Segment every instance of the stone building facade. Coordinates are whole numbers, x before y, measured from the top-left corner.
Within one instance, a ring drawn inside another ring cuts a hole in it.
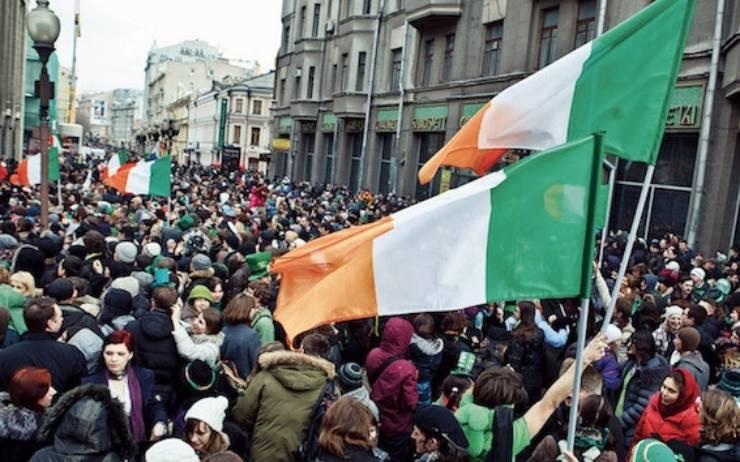
[[[19,160],[22,156],[23,138],[24,96],[24,81],[26,26],[25,16],[27,11],[27,0],[8,0],[0,2],[0,155],[9,158],[14,157]]]

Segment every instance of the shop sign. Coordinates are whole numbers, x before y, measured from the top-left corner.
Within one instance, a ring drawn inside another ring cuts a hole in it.
[[[283,134],[290,134],[292,127],[293,120],[289,117],[282,117],[279,119],[278,128],[278,133]]]
[[[272,143],[273,150],[274,149],[280,151],[288,151],[290,148],[291,144],[290,139],[284,138],[273,138]]]
[[[666,122],[666,128],[683,129],[695,129],[700,128],[703,104],[704,88],[703,84],[694,85],[677,86],[674,90],[668,110]]]
[[[315,133],[317,125],[316,122],[310,121],[302,121],[301,124],[301,132],[304,133]]]
[[[326,113],[322,115],[321,124],[321,132],[334,132],[337,124],[337,120],[336,115],[330,113]]]
[[[394,132],[397,130],[398,118],[398,110],[382,110],[378,112],[375,124],[375,128],[376,132]]]
[[[347,119],[344,124],[345,130],[347,132],[364,132],[364,119]]]
[[[473,118],[486,103],[480,102],[482,103],[472,103],[463,105],[462,115],[459,122],[459,128],[466,124],[469,120]]]
[[[417,131],[438,132],[446,130],[448,110],[447,106],[428,106],[426,107],[418,107],[415,112],[415,116],[412,122],[412,130]]]

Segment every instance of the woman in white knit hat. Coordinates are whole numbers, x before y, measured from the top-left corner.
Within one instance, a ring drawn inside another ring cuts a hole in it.
[[[194,403],[185,415],[186,425],[184,440],[202,457],[228,450],[230,443],[228,436],[223,431],[223,424],[226,410],[228,406],[228,400],[222,396],[204,398]]]
[[[663,315],[664,321],[652,334],[655,340],[657,353],[669,359],[673,351],[673,340],[678,331],[682,326],[682,319],[683,309],[675,304],[667,307]]]

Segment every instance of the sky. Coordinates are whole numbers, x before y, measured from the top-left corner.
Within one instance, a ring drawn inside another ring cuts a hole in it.
[[[168,46],[184,40],[195,39],[203,40],[221,49],[224,57],[231,59],[258,60],[263,73],[273,69],[280,39],[281,23],[281,0],[80,0],[81,35],[77,43],[77,59],[78,93],[84,93],[126,88],[144,89],[144,69],[148,52],[155,41],[158,47]],[[61,34],[56,44],[60,65],[71,67],[73,54],[74,0],[50,0],[50,7],[61,18]],[[35,8],[35,0],[29,4]]]

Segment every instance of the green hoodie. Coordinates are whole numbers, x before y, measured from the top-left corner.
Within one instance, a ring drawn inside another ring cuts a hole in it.
[[[25,333],[27,329],[23,316],[24,307],[26,302],[26,298],[10,286],[6,284],[0,284],[0,307],[6,309],[10,315],[10,323],[9,327],[15,331],[19,336]]]
[[[251,323],[251,327],[258,333],[262,345],[275,341],[274,323],[270,311],[267,309],[262,308],[262,309],[257,310]]]

